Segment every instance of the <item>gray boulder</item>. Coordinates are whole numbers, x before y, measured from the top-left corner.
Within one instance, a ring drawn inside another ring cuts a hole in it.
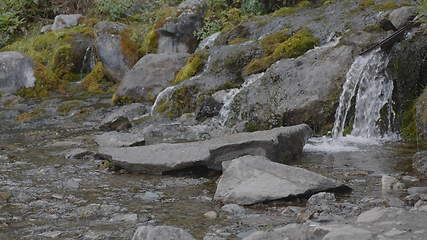
[[[228,161],[246,155],[256,155],[265,156],[273,161],[286,163],[296,159],[302,154],[302,149],[307,140],[311,135],[311,129],[305,124],[296,126],[276,128],[268,131],[263,131],[251,133],[243,133],[231,135],[200,142],[171,144],[161,144],[137,147],[121,148],[100,148],[99,153],[110,156],[114,165],[125,169],[131,172],[154,174],[163,174],[173,170],[179,170],[191,167],[200,166],[204,166],[210,169],[221,170],[221,162]]]
[[[178,6],[179,16],[170,19],[158,30],[159,36],[157,53],[192,53],[196,48],[198,43],[197,39],[194,35],[194,32],[201,28],[203,23],[203,18],[206,11],[207,5],[204,0],[188,0],[183,2]]]
[[[143,134],[126,133],[112,132],[108,132],[103,134],[95,136],[95,141],[99,146],[104,147],[128,147],[141,146],[145,145],[145,142]]]
[[[68,15],[59,15],[55,17],[53,25],[51,26],[51,30],[54,31],[70,28],[79,24],[79,20],[84,17],[80,14],[72,14]]]
[[[421,174],[425,174],[423,175],[427,176],[427,151],[422,151],[424,152],[419,152],[414,155],[412,164],[413,168]]]
[[[33,63],[31,59],[17,52],[0,52],[0,92],[9,93],[14,93],[18,90],[22,88],[30,88],[34,86],[36,80],[34,76]]]
[[[305,195],[335,189],[343,186],[341,183],[301,168],[294,167],[272,162],[262,156],[244,156],[231,161],[223,163],[223,174],[219,181],[215,195],[214,200],[245,205],[255,204],[255,203],[281,199],[301,195]]]
[[[133,64],[132,62],[128,61],[121,47],[121,40],[120,33],[128,26],[121,23],[103,21],[98,23],[94,27],[96,37],[95,44],[98,58],[103,64],[109,77],[113,80],[118,82],[121,81],[127,71],[129,71]]]
[[[186,240],[195,240],[188,232],[182,229],[174,227],[166,226],[140,226],[142,227],[138,227],[134,234],[131,240]]]
[[[304,122],[308,124],[317,132],[324,130],[325,126],[333,123],[337,100],[341,91],[341,85],[345,80],[346,74],[353,60],[352,53],[352,47],[344,45],[336,46],[331,45],[311,50],[302,56],[294,59],[284,59],[272,65],[261,78],[256,81],[249,87],[243,90],[235,97],[231,106],[232,110],[228,121],[230,126],[245,120],[249,126],[257,128],[268,128],[282,122],[286,125],[292,125]]]
[[[101,121],[100,125],[100,129],[106,131],[111,131],[130,128],[131,126],[130,120],[138,119],[144,115],[147,111],[146,106],[142,104],[136,103],[132,104],[118,107],[112,111],[112,112],[105,116],[105,118]]]
[[[283,227],[276,228],[269,231],[257,231],[242,239],[244,240],[282,240],[286,239],[293,240],[320,240],[328,232],[321,230],[317,230],[304,225],[293,223],[295,224],[289,224]]]
[[[153,102],[156,95],[160,93],[165,88],[175,79],[175,75],[185,64],[189,54],[183,53],[178,54],[149,54],[141,58],[129,72],[125,75],[116,92],[116,96],[119,97],[126,96],[138,101]]]
[[[403,7],[396,9],[391,12],[388,17],[392,24],[397,28],[399,28],[403,26],[411,20],[417,15],[416,8],[414,7]]]

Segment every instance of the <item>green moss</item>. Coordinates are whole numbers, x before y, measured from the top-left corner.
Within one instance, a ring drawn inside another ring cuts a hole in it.
[[[60,94],[66,94],[67,82],[62,80],[53,72],[51,70],[40,64],[37,64],[34,73],[37,80],[33,88],[28,88],[20,89],[16,94],[20,96],[26,98],[45,98],[50,96],[53,91]]]
[[[263,38],[260,42],[267,55],[268,55],[274,52],[275,49],[277,48],[279,44],[287,40],[291,35],[288,29],[283,29],[285,30],[278,31],[274,33],[268,35]]]
[[[373,6],[373,8],[381,11],[386,11],[398,8],[400,6],[397,3],[393,2],[384,2],[386,3],[377,4]]]
[[[418,134],[416,123],[416,110],[415,103],[412,103],[409,108],[405,111],[404,112],[402,117],[401,136],[406,140],[413,141],[417,140]]]
[[[105,93],[110,92],[114,84],[113,82],[109,81],[105,73],[105,68],[104,68],[102,63],[101,62],[97,62],[95,66],[89,74],[85,77],[81,83],[82,86],[90,93],[101,94]]]
[[[308,50],[314,47],[318,43],[318,39],[314,37],[310,31],[306,29],[302,29],[284,41],[280,43],[271,44],[265,45],[272,48],[267,50],[272,54],[256,59],[252,60],[249,64],[244,67],[242,73],[244,75],[248,75],[257,73],[261,72],[265,70],[269,67],[275,62],[281,59],[286,58],[294,58],[302,55]],[[285,37],[282,38],[285,39]]]
[[[272,16],[277,17],[281,17],[291,15],[297,12],[306,7],[307,7],[311,6],[311,2],[306,0],[302,0],[304,1],[300,1],[299,3],[292,7],[284,7],[279,9],[272,13]]]
[[[185,66],[180,70],[178,72],[176,75],[175,79],[172,83],[172,85],[175,85],[197,74],[202,70],[205,63],[206,62],[207,54],[205,51],[200,51],[198,52],[197,52],[191,56],[189,58],[187,61]]]
[[[112,98],[112,103],[115,105],[125,105],[130,104],[136,102],[132,97],[128,96],[117,96],[115,93]]]
[[[169,100],[161,103],[158,108],[157,111],[161,113],[165,116],[170,118],[174,118],[179,117],[184,114],[194,112],[196,107],[196,100],[197,88],[193,86],[182,86],[175,91],[172,95]]]
[[[29,112],[23,113],[16,116],[16,120],[19,121],[27,121],[36,120],[42,118],[46,114],[45,110],[41,109],[35,109]]]
[[[234,39],[233,39],[229,41],[228,40],[228,45],[239,44],[246,42],[250,40],[249,38],[236,38]]]
[[[70,101],[72,102],[65,103],[61,105],[57,108],[58,113],[63,116],[68,115],[68,114],[70,111],[79,107],[82,106],[82,102],[80,101]]]
[[[375,5],[375,0],[364,0],[360,1],[358,5],[359,5],[359,8],[364,9]]]
[[[36,83],[34,89],[23,89],[18,93],[24,97],[38,98],[43,97],[48,97],[52,91],[63,94],[65,93],[67,82],[75,79],[77,75],[71,72],[72,67],[73,51],[71,44],[72,40],[78,35],[88,35],[93,38],[92,28],[84,26],[79,26],[74,28],[59,31],[55,31],[40,35],[23,39],[5,47],[0,51],[16,51],[28,56],[32,59],[36,67],[35,71]]]
[[[379,24],[373,24],[366,26],[364,29],[364,31],[369,32],[384,32],[384,31]]]
[[[267,126],[268,125],[252,122],[248,122],[246,123],[245,124],[245,130],[248,132],[253,132],[267,130],[271,129],[271,127]]]
[[[158,39],[159,37],[157,32],[156,29],[151,29],[153,30],[150,30],[144,39],[143,44],[140,50],[144,56],[145,55],[151,53],[156,53],[157,51]]]

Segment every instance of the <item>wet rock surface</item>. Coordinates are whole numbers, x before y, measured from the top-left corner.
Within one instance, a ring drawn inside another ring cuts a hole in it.
[[[216,170],[221,170],[221,163],[245,155],[259,155],[268,157],[273,161],[285,163],[292,161],[298,158],[306,141],[311,134],[311,129],[306,125],[298,125],[298,126],[278,128],[272,130],[253,133],[242,133],[223,137],[201,142],[174,144],[160,144],[140,147],[124,148],[100,148],[99,153],[110,156],[113,164],[132,172],[136,172],[156,174],[161,174],[169,171],[201,166]]]
[[[332,179],[327,178],[304,169],[298,168],[272,162],[268,159],[264,157],[254,156],[245,156],[233,160],[229,162],[223,162],[223,174],[219,180],[214,199],[220,201],[227,203],[234,203],[244,205],[249,205],[261,202],[276,200],[301,195],[308,195],[318,192],[337,189],[344,186]]]

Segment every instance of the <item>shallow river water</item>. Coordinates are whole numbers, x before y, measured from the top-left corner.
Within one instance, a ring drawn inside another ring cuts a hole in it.
[[[304,205],[304,202],[286,202],[280,201],[252,206],[247,209],[248,213],[244,218],[234,218],[221,211],[221,204],[212,201],[218,176],[191,177],[187,176],[149,176],[112,172],[100,166],[100,162],[89,160],[72,160],[64,158],[64,152],[80,147],[97,150],[92,136],[98,133],[91,124],[82,124],[78,121],[56,121],[51,120],[22,126],[2,127],[0,133],[0,240],[37,239],[130,239],[137,226],[150,224],[157,225],[171,225],[187,229],[198,239],[202,239],[208,233],[214,233],[228,239],[239,239],[255,229],[266,229],[297,221],[281,214],[285,207],[291,205]],[[333,142],[328,138],[312,138],[306,146],[302,160],[292,164],[339,179],[354,189],[351,193],[338,195],[340,201],[357,202],[367,198],[382,196],[380,181],[382,173],[403,175],[409,185],[422,185],[424,181],[416,181],[410,165],[413,154],[418,150],[416,145],[408,145],[395,142],[385,143],[347,138],[342,138]],[[207,219],[203,214],[212,210],[220,213],[216,220]],[[400,198],[399,193],[389,198]]]

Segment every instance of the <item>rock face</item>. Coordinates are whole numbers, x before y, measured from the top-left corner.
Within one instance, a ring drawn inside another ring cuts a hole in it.
[[[230,123],[235,124],[239,122],[245,121],[251,126],[258,128],[269,128],[278,124],[292,125],[304,122],[308,124],[317,132],[329,124],[333,123],[337,100],[341,91],[341,85],[345,80],[345,76],[353,60],[352,53],[352,47],[341,45],[341,46],[323,47],[309,51],[302,56],[295,59],[288,59],[282,60],[272,65],[261,78],[253,83],[250,87],[243,90],[236,96],[232,104],[230,118]]]
[[[311,135],[311,129],[305,124],[296,126],[278,128],[267,131],[263,131],[252,133],[243,133],[231,135],[200,142],[173,144],[162,144],[138,147],[126,148],[100,148],[99,153],[111,156],[112,163],[131,172],[154,174],[163,174],[169,171],[182,169],[199,166],[204,166],[210,169],[221,170],[221,162],[228,161],[246,155],[255,155],[264,156],[273,161],[285,163],[292,161],[299,157],[302,152],[302,148],[307,140]]]
[[[142,226],[137,229],[134,234],[132,238],[132,240],[155,240],[159,239],[166,240],[195,240],[189,233],[182,229],[168,226]]]
[[[126,28],[126,25],[121,23],[109,22],[104,21],[97,23],[94,27],[96,38],[95,44],[98,56],[100,60],[103,64],[107,72],[109,77],[113,80],[118,82],[121,81],[127,71],[132,67],[132,63],[126,60],[126,56],[121,48],[121,38],[119,34]]]
[[[79,24],[79,20],[83,17],[81,14],[71,14],[69,15],[60,15],[56,16],[53,25],[51,26],[51,30],[54,31],[69,28],[75,26]]]
[[[389,15],[389,19],[396,28],[399,28],[403,26],[409,21],[413,19],[416,15],[417,14],[416,9],[417,8],[411,7],[402,7],[392,11]]]
[[[395,45],[390,52],[390,60],[387,66],[387,72],[394,84],[393,95],[393,102],[394,102],[397,115],[398,123],[406,123],[402,120],[404,117],[404,113],[412,107],[412,101],[408,100],[416,100],[425,90],[419,86],[427,86],[427,63],[424,59],[427,51],[427,35],[423,34],[419,34],[408,40],[405,40]],[[421,126],[421,132],[427,133],[426,126],[422,127],[422,121],[419,121],[423,119],[424,123],[427,123],[426,117],[425,104],[427,101],[427,93],[424,93],[419,99],[421,104],[417,105],[417,112],[423,113],[419,114],[418,126]],[[402,129],[402,126],[397,126],[396,129]],[[427,135],[424,134],[425,138]]]
[[[192,53],[196,49],[198,41],[194,35],[194,32],[201,28],[203,23],[203,19],[207,6],[204,0],[188,0],[181,3],[178,7],[178,11],[181,12],[179,16],[168,20],[158,31],[159,35],[157,53]]]
[[[36,80],[34,76],[33,67],[33,63],[31,59],[17,52],[0,52],[0,92],[14,93],[21,88],[29,88],[34,86]]]
[[[183,67],[189,55],[185,53],[179,54],[149,54],[140,59],[131,70],[125,76],[123,80],[120,84],[116,92],[116,96],[120,97],[123,96],[129,97],[138,101],[153,102],[157,94],[163,89],[170,85],[170,84],[175,78],[175,73]]]
[[[227,162],[223,162],[223,174],[218,183],[214,199],[220,201],[245,205],[274,200],[300,195],[311,194],[340,187],[343,185],[336,181],[322,176],[304,169],[272,162],[262,156],[246,156]]]

